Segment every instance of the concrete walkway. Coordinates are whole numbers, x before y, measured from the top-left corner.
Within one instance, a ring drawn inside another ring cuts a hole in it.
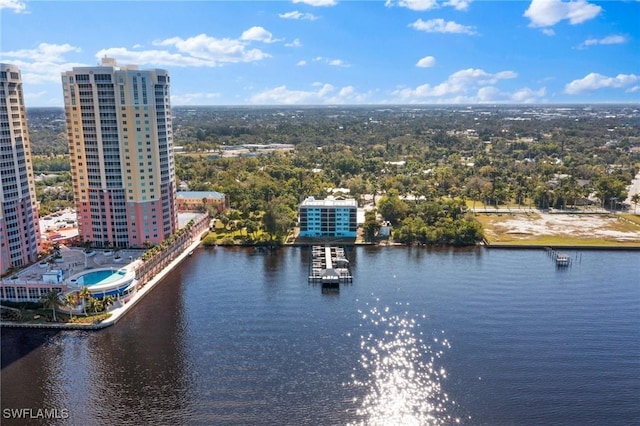
[[[194,250],[199,246],[200,240],[198,239],[189,246],[175,259],[166,267],[155,276],[133,295],[131,299],[123,305],[110,311],[111,316],[97,325],[102,326],[98,328],[104,328],[114,324],[129,311],[149,292],[164,279],[165,276],[174,269]]]
[[[23,323],[3,322],[0,325],[4,327],[29,328],[43,328],[62,329],[85,330],[93,330],[106,328],[116,323],[127,313],[148,293],[163,280],[164,277],[175,268],[194,250],[200,245],[200,238],[196,238],[194,242],[189,246],[175,259],[134,294],[128,302],[109,311],[111,316],[102,322],[95,324],[74,324],[58,323],[36,324]],[[60,312],[66,313],[66,311],[62,310]]]
[[[631,206],[630,208],[630,212],[637,212],[639,205],[635,204],[631,200],[634,194],[640,193],[640,171],[632,181],[631,185],[626,188],[628,193],[627,198],[624,202]]]

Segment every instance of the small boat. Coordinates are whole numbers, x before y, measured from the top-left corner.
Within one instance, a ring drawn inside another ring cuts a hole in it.
[[[558,254],[556,257],[556,264],[558,267],[562,267],[569,266],[570,262],[570,258],[568,255],[564,254]]]

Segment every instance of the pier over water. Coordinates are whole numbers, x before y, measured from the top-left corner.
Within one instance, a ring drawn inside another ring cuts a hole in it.
[[[312,259],[309,277],[308,276],[309,283],[315,284],[320,283],[323,289],[339,289],[339,284],[352,283],[352,276],[349,269],[349,262],[345,256],[343,247],[320,246],[312,246]]]

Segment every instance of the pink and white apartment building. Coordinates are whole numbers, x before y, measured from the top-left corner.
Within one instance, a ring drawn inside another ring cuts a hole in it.
[[[177,230],[176,185],[169,87],[170,79],[169,73],[162,69],[139,70],[135,65],[118,66],[114,59],[104,58],[98,67],[74,67],[71,71],[63,72],[62,77],[72,178],[80,238],[95,246],[140,247],[161,242]]]
[[[26,111],[23,94],[21,73],[18,67],[10,64],[0,64],[0,276],[13,268],[22,268],[36,261],[40,250],[40,236],[34,178],[32,167]]]

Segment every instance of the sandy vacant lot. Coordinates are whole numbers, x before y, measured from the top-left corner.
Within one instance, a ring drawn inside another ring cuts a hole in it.
[[[550,214],[537,212],[527,215],[523,214],[511,215],[479,215],[478,219],[484,224],[486,237],[491,241],[506,241],[529,240],[547,236],[565,237],[575,239],[592,239],[623,242],[640,242],[640,226],[619,217],[604,215],[572,214]]]

